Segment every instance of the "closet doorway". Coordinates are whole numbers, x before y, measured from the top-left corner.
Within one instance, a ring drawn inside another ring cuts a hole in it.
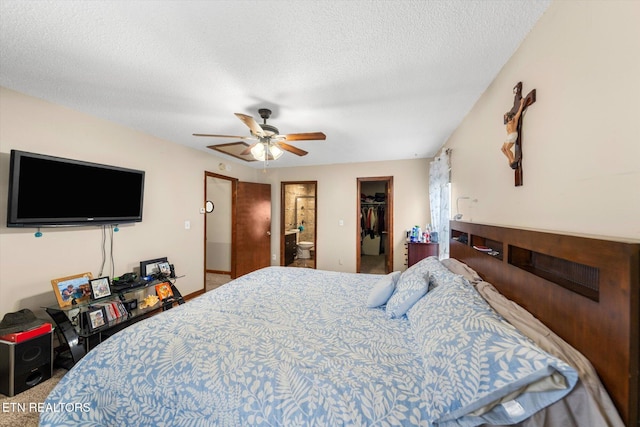
[[[357,273],[386,274],[393,271],[393,176],[381,177],[357,178],[358,198],[357,222],[358,226],[357,245]]]

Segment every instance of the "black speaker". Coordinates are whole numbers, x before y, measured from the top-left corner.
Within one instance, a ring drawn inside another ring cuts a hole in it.
[[[133,298],[135,299],[131,299],[123,301],[123,303],[128,312],[130,313],[138,307],[138,303],[137,299]]]
[[[10,397],[22,392],[52,377],[52,333],[50,332],[45,334],[22,342],[16,343],[5,341],[0,341],[0,393]]]

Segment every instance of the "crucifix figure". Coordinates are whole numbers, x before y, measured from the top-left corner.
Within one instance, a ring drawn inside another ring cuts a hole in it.
[[[510,167],[516,171],[516,186],[522,185],[522,137],[521,133],[523,114],[528,107],[536,101],[536,91],[534,88],[524,99],[522,96],[522,83],[520,82],[513,88],[514,98],[514,104],[511,110],[505,113],[503,117],[507,135],[503,144],[501,150],[507,158]]]

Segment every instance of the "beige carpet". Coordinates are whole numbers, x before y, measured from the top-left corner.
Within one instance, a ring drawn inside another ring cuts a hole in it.
[[[374,274],[386,274],[385,263],[385,255],[361,255],[360,271],[361,273]]]
[[[27,427],[38,426],[39,418],[39,413],[35,404],[44,402],[49,393],[64,375],[66,374],[67,370],[61,369],[55,369],[52,378],[45,381],[28,390],[10,397],[0,394],[0,424],[1,427]]]
[[[230,275],[224,274],[220,274],[207,272],[206,277],[206,290],[207,292],[216,288],[230,281],[231,279]]]

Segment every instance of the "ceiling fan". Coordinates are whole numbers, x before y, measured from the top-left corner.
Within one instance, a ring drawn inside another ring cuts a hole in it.
[[[271,114],[271,110],[264,108],[258,110],[260,117],[265,121],[261,125],[255,121],[253,117],[239,113],[234,113],[250,130],[250,136],[244,136],[209,134],[194,133],[193,136],[204,137],[233,138],[238,138],[244,140],[238,142],[223,144],[211,145],[207,147],[236,157],[246,161],[263,161],[274,160],[278,158],[286,151],[302,157],[308,153],[308,152],[288,144],[291,141],[320,140],[326,140],[326,134],[319,132],[284,134],[280,134],[278,129],[266,123]],[[242,141],[252,141],[250,144]]]

